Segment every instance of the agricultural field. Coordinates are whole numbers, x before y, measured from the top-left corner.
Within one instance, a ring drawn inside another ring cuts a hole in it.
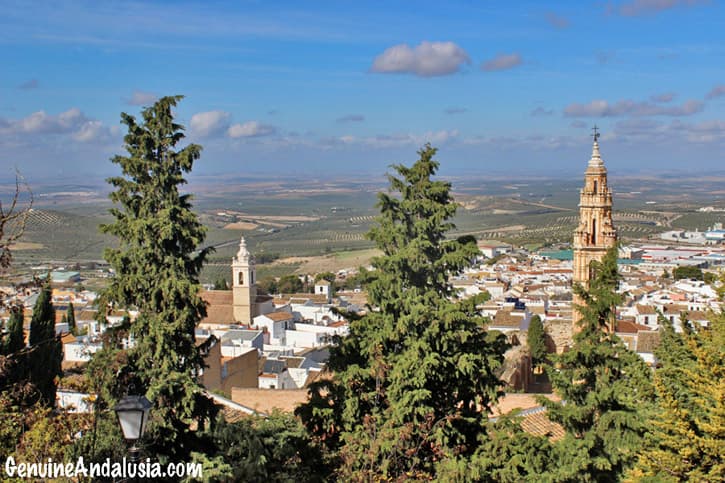
[[[215,247],[202,274],[202,282],[212,282],[222,277],[229,278],[229,265],[237,249],[240,236],[244,235],[250,249],[262,262],[258,268],[258,278],[296,272],[307,273],[366,265],[375,253],[365,235],[373,224],[377,211],[375,206],[377,193],[386,187],[384,180],[363,182],[347,180],[308,180],[240,178],[213,178],[193,179],[187,189],[194,194],[194,207],[208,230],[205,245]],[[473,235],[480,239],[500,240],[522,246],[537,247],[569,242],[577,222],[577,207],[581,179],[534,179],[530,180],[476,179],[470,178],[452,178],[454,196],[459,206],[455,229],[451,236]],[[70,263],[101,260],[104,248],[114,246],[114,238],[100,233],[98,225],[112,221],[106,186],[65,185],[34,187],[35,203],[28,220],[25,236],[14,249],[15,264],[20,267],[52,263]],[[614,221],[620,235],[625,240],[644,239],[670,229],[704,229],[724,220],[723,212],[698,212],[702,206],[725,206],[725,178],[684,179],[676,178],[613,178],[609,181],[614,193]]]

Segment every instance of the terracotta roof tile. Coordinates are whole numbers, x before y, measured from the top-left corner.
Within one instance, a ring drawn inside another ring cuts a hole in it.
[[[270,413],[276,408],[286,412],[293,412],[296,406],[308,400],[308,393],[307,389],[269,389],[237,388],[232,388],[232,401],[265,413]]]
[[[639,331],[637,338],[637,352],[646,353],[652,353],[659,346],[660,342],[660,331],[649,331]]]
[[[233,305],[233,292],[230,290],[210,290],[208,291],[203,291],[201,294],[202,299],[211,305]]]
[[[229,290],[212,290],[201,292],[201,297],[207,304],[207,316],[199,323],[204,324],[230,324],[235,323],[233,305],[233,292]]]
[[[201,324],[235,324],[233,306],[229,305],[208,305],[206,309],[207,311],[207,316],[199,322]]]
[[[510,311],[504,310],[499,310],[496,314],[492,323],[491,322],[491,326],[500,327],[520,328],[523,318],[512,314]]]
[[[687,311],[688,307],[686,305],[678,304],[667,304],[669,305],[664,305],[662,310],[664,314],[669,314],[678,315],[683,312]]]
[[[292,314],[288,312],[280,311],[282,312],[273,312],[266,314],[264,314],[264,316],[274,321],[281,321],[290,320],[294,318],[293,314]]]
[[[550,421],[546,413],[546,409],[542,408],[537,408],[524,415],[521,424],[521,428],[528,433],[537,436],[546,436],[552,441],[556,441],[564,437],[565,433],[564,429],[560,424]]]
[[[656,315],[656,310],[653,306],[647,305],[637,304],[636,307],[638,313],[642,315]]]
[[[708,316],[705,312],[697,310],[692,310],[694,311],[687,311],[687,320],[694,321],[705,321],[710,320]]]
[[[620,333],[635,334],[641,331],[648,331],[652,329],[647,326],[643,325],[627,320],[618,320],[617,323],[615,332]]]

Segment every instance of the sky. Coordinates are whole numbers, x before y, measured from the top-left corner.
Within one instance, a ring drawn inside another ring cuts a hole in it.
[[[333,175],[384,172],[391,163],[413,163],[424,142],[437,146],[442,173],[509,173],[513,176],[568,173],[579,176],[591,154],[591,127],[599,126],[601,153],[611,173],[723,170],[725,138],[725,12],[717,0],[521,1],[234,1],[105,2],[73,0],[54,2],[0,0],[0,177],[19,169],[26,178],[76,179],[117,174],[118,168],[108,159],[124,152],[121,111],[136,116],[160,96],[184,94],[175,116],[186,128],[187,140],[205,148],[193,171],[198,174]]]

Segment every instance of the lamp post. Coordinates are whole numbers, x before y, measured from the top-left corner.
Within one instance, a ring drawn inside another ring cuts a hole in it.
[[[137,440],[141,438],[145,430],[146,425],[151,404],[145,396],[131,395],[127,395],[122,398],[114,408],[116,414],[123,433],[124,438],[132,445],[129,451],[132,462],[138,462],[139,458],[139,449],[136,445]]]

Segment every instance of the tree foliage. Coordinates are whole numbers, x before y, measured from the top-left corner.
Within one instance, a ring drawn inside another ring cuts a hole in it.
[[[441,481],[492,481],[506,483],[514,483],[527,482],[538,483],[546,480],[544,475],[556,464],[551,455],[552,445],[546,437],[532,435],[524,431],[516,414],[500,417],[487,433],[481,435],[481,444],[470,458],[458,458],[448,459],[443,462],[438,476]]]
[[[323,272],[316,274],[314,278],[314,282],[317,282],[321,280],[325,280],[331,283],[335,282],[336,278],[335,274],[329,271],[325,272]]]
[[[151,445],[157,453],[186,458],[194,448],[196,441],[191,424],[202,424],[210,416],[211,402],[199,392],[198,376],[204,361],[195,341],[195,326],[206,315],[205,304],[200,295],[199,273],[210,249],[196,249],[204,240],[206,231],[192,210],[191,195],[181,193],[180,189],[186,182],[184,174],[190,172],[194,163],[200,156],[201,146],[189,144],[180,149],[176,146],[184,139],[183,126],[174,122],[172,110],[183,96],[162,97],[154,105],[143,110],[141,123],[125,112],[120,115],[128,130],[124,138],[127,156],[116,155],[111,160],[121,168],[122,175],[107,180],[115,189],[109,196],[116,206],[110,210],[116,221],[101,227],[102,231],[119,238],[119,248],[105,250],[105,257],[117,273],[101,296],[101,307],[135,308],[139,314],[129,325],[135,344],[128,352],[128,365],[122,369],[135,374],[137,381],[136,391],[142,390],[154,404],[150,430]]]
[[[396,176],[389,175],[391,194],[380,193],[377,205],[381,213],[368,235],[384,254],[373,260],[374,271],[368,286],[368,298],[373,308],[364,318],[351,322],[349,335],[331,350],[329,366],[335,375],[334,380],[321,382],[311,389],[311,402],[297,410],[309,429],[332,450],[339,450],[339,478],[366,481],[377,478],[435,477],[437,463],[445,458],[467,457],[473,454],[485,429],[490,408],[500,395],[501,384],[493,372],[501,363],[506,344],[502,336],[489,341],[481,318],[475,309],[476,299],[458,301],[447,278],[461,271],[478,253],[475,240],[469,237],[447,241],[444,234],[455,227],[451,221],[456,211],[448,183],[432,179],[440,165],[433,158],[436,150],[429,145],[419,151],[420,159],[410,167],[395,165]]]
[[[532,361],[532,365],[537,366],[546,362],[548,358],[548,354],[546,344],[546,335],[543,324],[540,317],[536,314],[532,316],[529,326],[527,336],[527,343]]]
[[[615,334],[607,329],[611,327],[615,308],[621,297],[616,293],[619,277],[617,270],[617,247],[609,249],[602,262],[592,262],[593,277],[588,290],[576,285],[573,290],[585,301],[579,309],[583,317],[571,350],[553,358],[553,366],[548,368],[548,374],[555,392],[562,398],[563,402],[555,402],[540,397],[540,402],[547,408],[550,419],[562,425],[567,434],[553,446],[554,463],[548,474],[556,481],[618,481],[634,463],[642,445],[653,397],[650,370],[639,356],[628,349]]]
[[[655,354],[661,366],[655,373],[654,382],[657,398],[656,408],[651,427],[636,469],[631,475],[638,479],[656,481],[725,481],[725,316],[722,312],[712,316],[708,327],[684,324],[685,329],[682,334],[675,332],[671,323],[664,319],[660,321],[663,326],[661,343]]]
[[[216,290],[229,290],[229,287],[226,278],[222,277],[221,277],[215,281],[213,289]]]
[[[44,405],[51,407],[55,405],[56,385],[56,378],[62,374],[61,368],[62,360],[62,344],[55,331],[55,310],[52,304],[51,289],[48,282],[42,288],[34,306],[30,324],[29,343],[32,354],[22,355],[30,371],[30,381],[37,390],[37,396]]]
[[[75,334],[77,333],[77,327],[75,315],[75,311],[74,306],[72,302],[70,302],[67,308],[66,314],[65,315],[69,330],[70,333]]]
[[[703,280],[703,274],[702,270],[698,267],[694,266],[679,266],[673,270],[673,276],[675,280],[686,279],[691,279],[701,281]]]
[[[284,275],[278,280],[276,284],[276,288],[279,293],[298,293],[302,291],[304,287],[303,283],[297,275],[290,274],[288,275]]]
[[[24,310],[22,305],[18,305],[10,307],[10,316],[7,325],[7,333],[3,339],[2,342],[0,354],[5,355],[13,354],[25,347],[24,326]]]
[[[319,449],[313,444],[307,431],[293,415],[276,412],[267,418],[249,417],[233,423],[229,423],[222,420],[218,421],[213,432],[213,439],[218,449],[217,456],[229,466],[224,479],[232,481],[305,482],[324,481],[324,474]]]

